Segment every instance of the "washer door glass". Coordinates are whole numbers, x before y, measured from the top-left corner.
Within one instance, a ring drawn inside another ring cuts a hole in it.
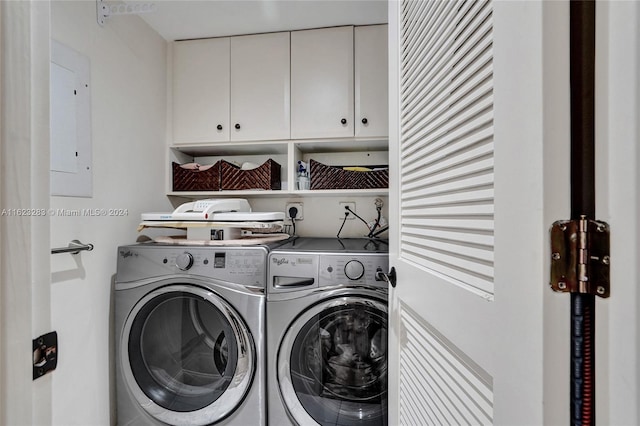
[[[293,343],[290,358],[291,384],[300,403],[311,417],[320,425],[381,425],[387,423],[387,311],[384,305],[367,301],[351,301],[347,299],[346,303],[340,303],[336,306],[329,305],[306,321],[299,331]]]
[[[238,360],[238,348],[233,327],[220,308],[201,296],[190,292],[173,291],[153,297],[137,312],[131,326],[128,342],[129,363],[134,377],[140,389],[154,403],[172,412],[189,412],[199,410],[210,405],[220,398],[228,388],[233,378]]]

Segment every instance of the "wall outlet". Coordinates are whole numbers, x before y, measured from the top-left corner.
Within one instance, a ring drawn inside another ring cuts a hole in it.
[[[346,211],[347,213],[346,207],[350,207],[349,208],[352,212],[356,212],[356,203],[354,202],[339,202],[339,207],[340,213],[338,219],[340,220],[344,220],[345,216],[344,215]],[[347,216],[347,220],[352,220],[356,218],[353,214],[349,214],[349,216]]]
[[[288,219],[292,219],[292,215],[294,220],[303,220],[303,203],[299,202],[292,202],[290,203],[286,203],[285,212],[285,217]],[[290,213],[292,208],[296,208],[295,216]]]

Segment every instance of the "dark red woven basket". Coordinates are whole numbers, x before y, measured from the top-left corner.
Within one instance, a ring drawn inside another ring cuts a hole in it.
[[[335,167],[326,165],[311,159],[309,160],[310,170],[310,190],[327,189],[371,189],[388,188],[389,176],[388,169],[371,171],[353,171],[345,170],[341,167]]]
[[[220,161],[218,161],[210,168],[203,171],[187,169],[183,169],[179,164],[174,162],[172,163],[173,173],[173,191],[216,191],[220,190]]]
[[[237,166],[224,160],[221,161],[221,166],[220,170],[221,178],[221,190],[248,190],[252,189],[275,190],[281,189],[281,166],[272,159],[268,159],[265,163],[254,169],[250,170],[243,170]]]

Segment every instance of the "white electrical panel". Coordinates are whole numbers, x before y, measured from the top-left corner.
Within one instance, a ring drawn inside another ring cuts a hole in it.
[[[92,197],[91,111],[90,106],[90,63],[87,57],[52,39],[51,50],[50,97],[50,195],[65,196]]]

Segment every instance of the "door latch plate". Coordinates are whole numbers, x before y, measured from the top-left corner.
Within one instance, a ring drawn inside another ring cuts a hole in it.
[[[587,219],[583,217],[578,220],[563,220],[554,222],[550,230],[551,254],[551,274],[550,285],[553,290],[559,292],[584,293],[606,298],[610,297],[610,232],[609,225],[605,222]]]
[[[57,332],[53,331],[32,340],[33,356],[33,380],[40,378],[57,367],[58,355],[58,345]]]

